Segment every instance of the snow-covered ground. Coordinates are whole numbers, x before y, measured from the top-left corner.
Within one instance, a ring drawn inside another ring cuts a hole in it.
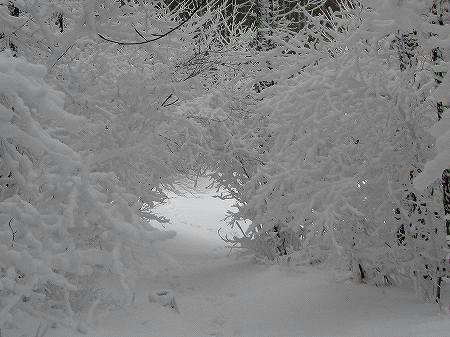
[[[149,275],[139,280],[135,303],[130,307],[109,312],[100,319],[97,330],[87,332],[88,337],[206,337],[210,336],[271,337],[330,336],[363,337],[367,336],[380,337],[441,337],[450,336],[450,315],[438,309],[436,305],[423,303],[413,292],[390,288],[380,288],[348,282],[336,282],[334,273],[314,267],[269,266],[255,263],[251,258],[238,258],[233,255],[227,256],[229,252],[217,235],[217,229],[225,224],[219,222],[229,204],[205,195],[188,199],[177,197],[159,211],[174,218],[173,224],[167,225],[168,229],[175,229],[178,233],[175,239],[158,243],[159,251],[167,266],[154,275]],[[168,290],[174,294],[178,311],[148,300],[148,294],[162,289]],[[58,329],[50,329],[46,337],[73,337],[75,333]]]

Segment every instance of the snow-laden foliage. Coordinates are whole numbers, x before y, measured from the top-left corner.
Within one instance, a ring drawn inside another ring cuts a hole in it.
[[[180,169],[180,158],[175,159],[170,149],[184,126],[171,128],[168,124],[177,119],[173,114],[174,103],[190,95],[193,87],[198,87],[194,80],[182,81],[175,75],[175,63],[188,48],[192,39],[181,44],[179,37],[140,46],[121,47],[102,38],[122,40],[126,42],[136,40],[142,41],[143,34],[165,34],[175,15],[162,8],[156,8],[157,3],[125,3],[110,1],[102,2],[64,1],[60,2],[27,3],[13,2],[17,9],[17,16],[9,15],[5,7],[3,13],[9,24],[4,34],[9,36],[18,53],[38,62],[44,62],[50,69],[49,79],[67,94],[66,109],[74,114],[86,117],[89,121],[75,138],[66,141],[76,144],[76,149],[91,157],[91,169],[114,171],[121,183],[149,204],[163,200],[165,196],[160,187],[171,185],[174,181],[170,176],[177,170],[186,171],[187,164]],[[55,17],[60,18],[54,23],[62,23],[57,28],[53,24]],[[39,45],[45,45],[44,52],[39,49]],[[174,160],[178,166],[174,168]]]
[[[441,120],[428,130],[436,139],[436,145],[437,153],[435,157],[425,164],[423,172],[418,175],[414,180],[414,184],[417,189],[422,190],[426,187],[432,184],[435,180],[440,178],[444,170],[447,170],[450,162],[450,111],[445,111]],[[450,92],[450,85],[442,84],[443,88],[446,88],[447,92]],[[446,74],[450,73],[448,70]]]
[[[125,303],[130,300],[135,273],[153,266],[140,266],[139,253],[152,251],[152,241],[171,238],[175,233],[158,231],[151,226],[151,220],[169,221],[154,214],[154,207],[165,200],[167,190],[174,190],[187,179],[194,180],[206,169],[202,130],[179,106],[242,72],[239,68],[240,51],[252,34],[240,22],[229,21],[219,25],[227,9],[221,5],[208,6],[205,2],[188,1],[176,6],[158,1],[17,1],[3,2],[0,7],[2,49],[11,49],[1,56],[1,121],[0,178],[1,268],[0,307],[2,320],[0,326],[13,327],[13,315],[23,312],[72,327],[95,312],[95,308],[113,301]],[[107,284],[99,286],[107,278]]]
[[[446,235],[450,235],[449,106],[449,1],[347,0],[336,1],[314,0],[297,2],[265,1],[249,2],[86,0],[0,2],[0,49],[10,49],[0,56],[0,326],[13,327],[14,315],[23,312],[73,327],[107,301],[107,290],[100,291],[96,284],[107,278],[121,287],[114,287],[116,299],[126,302],[131,296],[133,279],[139,267],[139,253],[154,242],[175,235],[152,228],[150,220],[168,221],[153,214],[154,206],[166,199],[166,191],[208,172],[223,199],[236,199],[236,211],[229,214],[230,225],[238,227],[242,236],[223,239],[268,260],[296,259],[312,263],[329,258],[346,265],[355,279],[380,284],[399,284],[404,280],[413,280],[419,293],[440,300],[440,287],[448,272]]]
[[[130,300],[130,286],[137,266],[132,254],[139,248],[151,245],[152,241],[170,238],[174,233],[157,231],[138,215],[142,205],[138,197],[126,192],[111,171],[91,171],[88,159],[52,135],[63,133],[69,135],[79,132],[87,120],[64,111],[64,95],[50,87],[45,81],[46,70],[44,66],[30,64],[24,58],[13,58],[6,53],[0,56],[0,93],[1,101],[0,148],[1,181],[0,218],[2,223],[0,241],[0,277],[1,324],[12,323],[14,313],[20,310],[51,318],[56,321],[72,325],[80,306],[92,305],[102,300],[101,295],[87,292],[95,290],[95,280],[102,275],[115,278],[125,292],[116,299]],[[59,317],[65,312],[68,320]]]
[[[69,141],[77,144],[77,150],[91,155],[93,169],[113,170],[122,183],[150,205],[166,198],[162,188],[172,189],[181,176],[193,179],[204,167],[198,146],[201,137],[191,121],[175,112],[179,105],[220,84],[223,78],[239,72],[242,42],[248,39],[248,29],[243,28],[242,21],[225,20],[227,8],[225,4],[189,1],[178,4],[155,1],[56,1],[27,3],[16,1],[2,8],[6,24],[4,30],[5,40],[13,44],[16,52],[29,58],[47,64],[51,71],[49,77],[67,96],[66,109],[74,114],[85,116],[89,121],[77,138]]]
[[[253,250],[257,255],[273,260],[285,255],[313,262],[332,257],[347,263],[355,279],[382,284],[398,284],[403,280],[414,280],[417,290],[429,298],[439,299],[441,282],[447,274],[446,243],[447,183],[438,181],[448,166],[448,103],[449,7],[446,1],[368,1],[341,2],[339,11],[329,11],[313,15],[304,7],[297,8],[307,20],[300,32],[273,31],[264,37],[272,42],[270,50],[260,53],[259,70],[252,73],[254,83],[273,82],[256,96],[253,87],[232,97],[253,97],[255,105],[246,104],[248,112],[234,120],[236,108],[231,104],[224,104],[212,111],[224,110],[222,123],[216,123],[221,137],[215,137],[221,144],[219,153],[212,149],[220,164],[213,177],[219,185],[227,189],[239,202],[231,223],[241,220],[251,220],[251,224],[241,237],[226,240]],[[260,131],[270,140],[258,145],[251,141]],[[211,114],[210,104],[200,109],[202,114]],[[259,126],[248,121],[262,121]],[[425,171],[414,181],[425,165]]]

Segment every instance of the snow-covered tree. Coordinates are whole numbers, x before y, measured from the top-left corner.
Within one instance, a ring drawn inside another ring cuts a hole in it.
[[[191,19],[201,7],[188,8],[188,19],[183,18],[183,9],[172,11],[156,2],[86,1],[14,1],[0,7],[3,33],[13,44],[4,45],[3,49],[15,49],[1,54],[0,193],[1,252],[0,261],[0,327],[13,327],[14,315],[23,312],[61,324],[75,327],[93,313],[96,306],[106,305],[109,298],[122,303],[130,302],[134,276],[147,268],[140,264],[139,253],[151,251],[153,241],[170,238],[175,233],[156,230],[150,221],[167,221],[153,214],[153,206],[165,199],[167,189],[175,188],[182,178],[193,178],[204,169],[200,145],[202,139],[198,126],[178,110],[179,103],[191,99],[205,90],[205,80],[182,65],[186,58],[195,53],[196,42],[203,42],[195,31],[211,17]],[[107,278],[111,287],[98,286],[99,281]]]
[[[251,111],[264,120],[264,130],[272,139],[262,162],[254,161],[245,180],[238,178],[242,169],[235,165],[225,178],[239,186],[239,203],[235,217],[253,221],[246,232],[234,241],[270,259],[289,254],[306,259],[311,262],[334,256],[347,263],[355,279],[382,284],[397,284],[406,279],[414,280],[417,290],[429,298],[439,298],[440,281],[446,274],[446,228],[442,186],[434,185],[423,191],[415,190],[432,184],[448,166],[445,117],[439,117],[436,107],[448,105],[447,75],[448,11],[445,7],[440,21],[434,19],[433,2],[366,1],[341,3],[340,11],[330,11],[308,16],[309,22],[297,33],[284,34],[273,31],[269,38],[277,42],[275,48],[261,54],[261,73],[255,72],[254,81],[275,79],[277,84],[262,91]],[[252,143],[248,141],[240,152],[257,153]],[[236,144],[237,132],[228,134],[226,144]],[[434,135],[437,139],[438,154],[433,160]],[[437,47],[443,56],[438,61],[434,55]],[[414,180],[429,158],[424,173]],[[271,71],[263,68],[268,61],[273,66]],[[427,131],[436,122],[431,134]],[[234,185],[228,181],[223,187]],[[438,72],[443,75],[435,81]]]
[[[139,262],[134,259],[132,253],[151,246],[152,241],[172,237],[175,233],[156,230],[140,216],[141,202],[138,197],[129,193],[122,187],[114,173],[110,171],[90,170],[88,159],[65,143],[61,139],[80,132],[87,121],[84,117],[74,115],[64,110],[64,95],[50,87],[45,80],[46,70],[44,66],[31,64],[22,58],[14,58],[8,53],[3,53],[0,58],[1,131],[0,136],[1,147],[0,154],[1,175],[0,182],[1,256],[0,260],[1,276],[0,281],[1,325],[14,323],[13,315],[21,311],[74,327],[81,317],[77,316],[85,306],[96,305],[104,300],[100,293],[95,293],[95,283],[103,276],[116,277],[124,292],[115,299],[129,301],[131,297],[130,287]]]

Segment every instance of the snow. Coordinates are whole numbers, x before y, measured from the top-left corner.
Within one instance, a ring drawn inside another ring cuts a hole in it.
[[[446,110],[443,118],[434,125],[429,131],[436,139],[436,146],[438,154],[433,159],[426,163],[423,172],[416,177],[414,181],[415,187],[420,190],[424,189],[434,181],[441,176],[443,171],[449,168],[450,158],[450,110]]]
[[[77,337],[81,336],[98,337],[201,337],[205,336],[274,337],[324,336],[333,337],[393,337],[406,336],[411,337],[450,336],[450,314],[433,304],[423,302],[410,290],[391,288],[381,288],[345,281],[337,281],[335,272],[316,266],[297,266],[267,265],[256,263],[253,258],[238,257],[234,252],[228,257],[229,252],[217,236],[217,229],[224,224],[220,220],[231,203],[211,198],[210,193],[193,198],[174,197],[169,204],[160,208],[159,213],[176,218],[172,224],[166,224],[167,229],[176,230],[178,234],[174,239],[156,243],[161,256],[167,263],[153,274],[149,273],[139,279],[134,303],[129,307],[109,311],[97,320],[97,329],[88,328],[86,335],[61,328],[50,328],[45,337]],[[155,294],[164,289],[176,302],[176,307],[172,309],[168,302],[154,300]],[[36,334],[37,321],[19,330],[27,336]],[[443,290],[448,300],[450,292]],[[19,333],[8,337],[21,337]]]
[[[231,12],[225,3],[188,10],[195,1],[187,1],[184,6],[160,6],[159,1],[44,1],[2,0],[0,8],[0,278],[0,337],[134,336],[450,336],[450,276],[446,267],[450,262],[449,207],[450,193],[445,175],[450,163],[450,10],[445,1],[393,0],[335,1],[328,11],[324,0],[281,1],[270,7],[268,1],[236,1]],[[187,180],[207,170],[216,185],[241,203],[230,219],[252,224],[246,230],[231,230],[220,220],[231,203],[212,198],[203,181],[199,195],[175,196],[157,212],[153,205],[166,199],[165,188],[175,191]],[[424,303],[416,293],[442,304]],[[218,231],[229,240],[220,241]],[[233,252],[225,246],[235,242]]]

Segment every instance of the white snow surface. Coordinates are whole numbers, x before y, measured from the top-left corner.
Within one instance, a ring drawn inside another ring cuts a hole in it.
[[[161,213],[174,218],[173,223],[165,226],[169,229],[175,229],[178,233],[174,239],[157,243],[166,266],[152,275],[146,275],[139,280],[134,304],[129,307],[110,311],[98,319],[97,328],[90,327],[84,335],[61,328],[50,328],[45,337],[207,337],[211,336],[266,337],[341,337],[441,337],[450,336],[450,314],[435,305],[421,301],[414,292],[392,288],[381,288],[349,282],[337,282],[335,273],[320,267],[306,266],[286,266],[258,264],[251,258],[237,257],[235,253],[228,256],[228,251],[217,235],[217,229],[226,225],[220,221],[230,203],[214,199],[207,194],[194,198],[177,197],[160,209]],[[149,301],[149,295],[162,289],[168,290],[174,296],[179,312],[156,301]],[[37,321],[18,330],[25,336],[34,336],[37,326]]]

